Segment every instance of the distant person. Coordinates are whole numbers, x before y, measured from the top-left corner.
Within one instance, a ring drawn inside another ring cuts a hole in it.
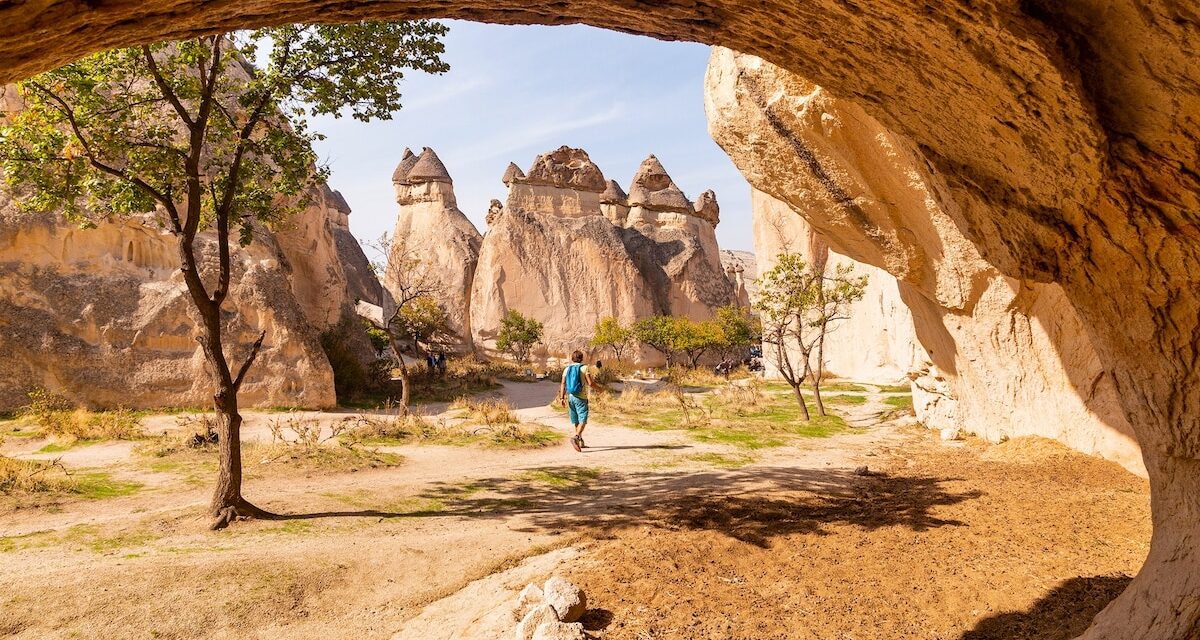
[[[435,356],[431,353],[426,354],[426,363],[429,374],[431,375],[435,372],[436,364]]]
[[[582,435],[587,425],[589,411],[588,388],[601,388],[594,380],[592,374],[587,365],[583,364],[584,355],[582,351],[576,350],[571,355],[572,364],[568,365],[564,371],[557,400],[567,405],[570,422],[575,432],[571,439],[571,444],[576,451],[580,451],[586,446],[583,440]]]
[[[439,376],[444,377],[446,372],[446,355],[444,350],[439,350],[436,361],[436,367],[437,367]]]

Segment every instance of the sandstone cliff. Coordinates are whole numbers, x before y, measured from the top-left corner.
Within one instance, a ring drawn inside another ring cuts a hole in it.
[[[13,213],[7,194],[0,194],[0,365],[0,408],[11,410],[27,403],[26,393],[39,386],[91,407],[205,406],[211,403],[211,380],[205,372],[206,363],[194,338],[199,320],[179,274],[173,236],[157,228],[151,220],[111,220],[87,230],[53,216],[24,217]],[[244,404],[325,407],[335,404],[332,371],[317,339],[317,329],[301,299],[316,292],[305,287],[293,291],[292,263],[272,233],[259,230],[252,245],[236,252],[229,308],[238,310],[227,326],[232,353],[243,353],[261,330],[267,332],[261,352],[241,392]],[[216,240],[202,235],[204,263],[216,264]],[[316,306],[310,310],[323,321],[337,322],[338,314]]]
[[[449,172],[433,150],[425,147],[419,155],[406,150],[392,177],[392,181],[399,210],[382,285],[394,296],[400,296],[402,285],[412,286],[414,280],[423,279],[438,284],[438,295],[451,319],[451,328],[460,338],[459,350],[471,350],[470,300],[471,284],[480,252],[482,238],[474,226],[458,208]]]
[[[211,381],[195,337],[198,318],[180,277],[174,237],[161,229],[153,215],[128,219],[106,218],[103,211],[94,211],[95,228],[82,228],[56,214],[20,214],[6,189],[0,188],[0,410],[16,409],[27,403],[27,391],[41,387],[90,407],[208,406],[211,402]],[[307,208],[272,229],[257,225],[251,245],[235,249],[228,318],[226,344],[236,358],[264,331],[267,337],[240,393],[243,406],[327,407],[336,404],[332,369],[318,339],[320,332],[358,326],[352,310],[355,297],[378,296],[379,287],[346,223],[350,209],[338,192],[322,186],[312,193]],[[217,245],[212,234],[199,234],[201,268],[215,269]],[[364,358],[369,357],[368,340],[359,332],[347,336],[346,343]],[[14,91],[0,89],[0,101],[6,112],[21,108]]]
[[[1116,389],[1102,367],[1078,316],[1057,285],[1007,278],[986,261],[956,223],[957,204],[940,178],[910,141],[887,130],[857,106],[830,96],[818,87],[757,58],[715,48],[706,80],[706,104],[713,136],[733,158],[754,187],[773,196],[801,216],[837,252],[886,271],[898,279],[900,296],[910,309],[917,336],[931,360],[915,380],[917,415],[931,427],[955,426],[991,439],[1028,434],[1050,436],[1082,451],[1103,455],[1144,474],[1131,428],[1119,408]]]
[[[612,315],[625,323],[656,314],[675,314],[706,320],[718,306],[734,302],[734,287],[722,268],[713,228],[718,209],[711,191],[700,202],[703,218],[652,155],[642,163],[627,195],[616,182],[608,181],[583,150],[564,147],[537,157],[527,173],[511,164],[503,177],[509,191],[506,203],[489,212],[489,229],[484,238],[472,288],[471,322],[477,342],[491,348],[502,316],[511,308],[545,323],[544,352],[562,354],[586,345],[598,320]]]

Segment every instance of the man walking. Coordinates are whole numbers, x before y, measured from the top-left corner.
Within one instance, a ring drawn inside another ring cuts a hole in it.
[[[582,435],[587,425],[589,409],[588,394],[588,388],[603,388],[596,384],[588,367],[583,364],[584,354],[577,349],[571,356],[572,363],[564,371],[557,401],[566,403],[569,415],[569,419],[575,431],[571,439],[571,444],[576,451],[581,451],[585,446]]]

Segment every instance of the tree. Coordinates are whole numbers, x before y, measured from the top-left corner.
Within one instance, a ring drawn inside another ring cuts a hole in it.
[[[411,400],[411,374],[403,355],[406,346],[411,346],[415,357],[420,355],[422,341],[427,341],[440,331],[448,330],[448,315],[436,300],[444,293],[441,281],[431,271],[429,263],[416,257],[411,250],[392,251],[392,241],[386,233],[371,245],[381,255],[388,256],[386,266],[376,271],[386,270],[386,280],[392,284],[386,296],[389,307],[384,310],[381,329],[386,331],[391,349],[399,366],[402,385],[399,413],[404,416],[408,413]]]
[[[220,464],[210,510],[217,529],[240,517],[270,516],[242,496],[239,391],[266,335],[243,350],[239,365],[232,366],[223,340],[224,306],[231,284],[231,233],[244,246],[263,228],[306,204],[304,195],[326,178],[327,170],[316,166],[312,142],[320,137],[307,127],[307,116],[348,112],[357,120],[385,119],[401,107],[399,85],[406,68],[442,73],[449,67],[439,59],[446,27],[430,21],[277,27],[235,34],[218,34],[176,43],[149,45],[101,53],[24,81],[18,86],[25,105],[0,132],[0,166],[25,210],[59,211],[72,220],[94,224],[89,212],[128,217],[140,216],[170,231],[176,239],[180,270],[189,295],[201,320],[199,341],[215,387],[213,399],[219,420]],[[203,230],[215,233],[216,259],[206,260],[197,237]]]
[[[721,348],[724,356],[728,357],[732,354],[739,353],[738,361],[745,357],[745,353],[749,347],[759,342],[762,337],[762,325],[760,319],[747,310],[736,305],[727,305],[717,309],[716,320],[720,325],[724,340]]]
[[[676,329],[673,317],[660,315],[641,319],[634,323],[632,330],[633,335],[638,342],[655,350],[664,355],[668,367],[672,367],[675,342]]]
[[[611,349],[616,360],[620,361],[625,350],[630,346],[634,339],[632,330],[628,327],[623,326],[616,318],[611,316],[604,318],[596,325],[591,343],[593,347]]]
[[[849,265],[838,265],[830,276],[823,271],[816,281],[815,302],[810,314],[811,324],[817,335],[815,356],[810,367],[810,378],[819,415],[826,415],[820,392],[820,386],[825,373],[824,346],[827,335],[835,329],[834,322],[849,318],[850,307],[854,302],[863,299],[868,278],[865,276],[853,277],[853,267]]]
[[[673,351],[682,352],[688,357],[691,368],[696,368],[701,357],[710,350],[721,347],[727,343],[720,323],[716,320],[696,321],[686,318],[672,318],[673,329],[672,344]]]
[[[496,345],[499,350],[511,353],[518,362],[524,363],[529,361],[532,346],[542,340],[543,324],[525,316],[514,309],[510,309],[502,319],[499,333],[497,337]]]
[[[848,317],[850,304],[862,298],[866,283],[866,277],[852,277],[852,267],[844,266],[836,268],[832,277],[810,268],[798,254],[784,253],[778,256],[776,267],[758,279],[759,293],[755,307],[760,312],[764,344],[772,348],[780,373],[792,388],[805,421],[811,419],[799,387],[807,380],[812,384],[818,415],[826,415],[820,393],[820,385],[824,375],[823,348],[825,338],[832,329],[832,323]]]

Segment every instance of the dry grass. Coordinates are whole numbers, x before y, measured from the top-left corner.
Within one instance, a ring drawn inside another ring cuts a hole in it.
[[[74,408],[64,399],[39,388],[29,393],[30,403],[21,413],[27,421],[31,421],[45,434],[67,444],[80,441],[117,440],[131,440],[143,437],[139,415],[131,410],[120,408],[114,410],[95,412],[80,408]]]
[[[74,483],[63,466],[56,461],[52,462],[21,460],[0,456],[0,494],[7,495],[43,493],[62,493],[71,491]]]
[[[460,397],[451,405],[451,409],[462,412],[466,420],[477,424],[481,424],[489,427],[519,423],[519,419],[513,412],[513,408],[507,400],[500,398],[486,398],[478,399],[467,397]]]
[[[453,406],[464,414],[462,420],[433,419],[415,412],[404,415],[363,415],[345,420],[350,427],[340,436],[343,441],[366,444],[399,446],[413,444],[447,445],[456,446],[480,445],[507,448],[538,448],[560,441],[561,434],[539,423],[522,424],[506,402],[480,401],[461,399]]]

